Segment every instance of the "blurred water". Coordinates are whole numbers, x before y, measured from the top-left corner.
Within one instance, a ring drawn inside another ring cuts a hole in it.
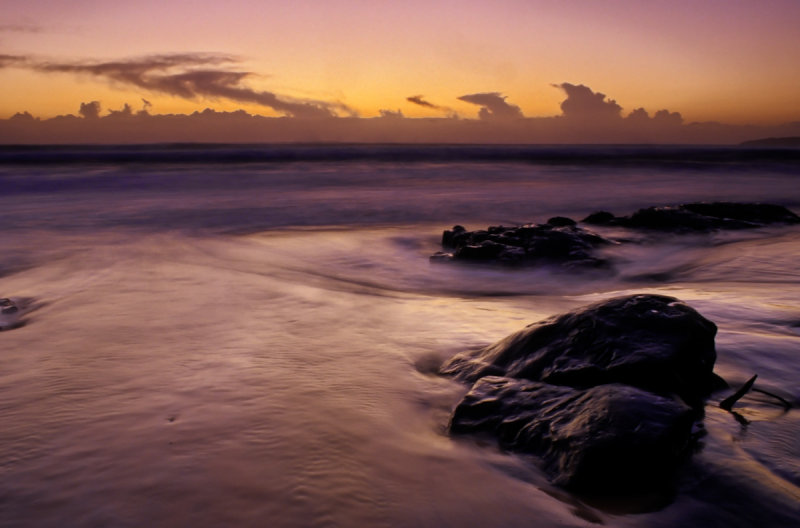
[[[614,526],[791,526],[800,521],[800,420],[795,409],[785,413],[771,398],[753,392],[736,405],[748,426],[708,404],[704,445],[685,472],[680,495],[666,510],[627,516],[586,506],[550,487],[531,461],[470,440],[452,440],[444,432],[450,412],[467,387],[431,374],[438,361],[466,348],[488,344],[533,321],[595,300],[632,292],[666,293],[686,301],[719,325],[717,371],[735,385],[758,373],[758,385],[795,403],[800,401],[798,347],[800,343],[800,228],[787,227],[697,236],[638,237],[638,243],[609,248],[617,274],[577,276],[546,270],[504,270],[429,264],[443,229],[459,222],[469,228],[544,220],[557,214],[580,218],[600,208],[624,215],[642,206],[700,200],[765,201],[800,209],[800,188],[793,160],[707,159],[681,164],[681,157],[629,164],[630,151],[601,163],[591,157],[549,161],[487,156],[471,160],[403,154],[301,160],[302,148],[290,159],[181,160],[175,149],[153,160],[150,149],[127,158],[12,160],[0,165],[0,294],[27,306],[23,326],[0,333],[0,526],[588,526],[593,518]]]

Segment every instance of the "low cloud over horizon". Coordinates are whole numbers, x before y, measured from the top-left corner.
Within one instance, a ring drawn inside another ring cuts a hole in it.
[[[293,98],[251,88],[245,84],[255,73],[235,69],[242,61],[238,56],[216,53],[176,53],[144,56],[116,61],[51,61],[24,55],[0,55],[0,68],[19,68],[46,74],[68,74],[99,79],[119,88],[141,90],[139,110],[126,103],[121,109],[108,109],[103,116],[101,102],[90,97],[80,104],[76,114],[40,120],[26,111],[0,122],[0,143],[69,142],[234,141],[302,141],[504,143],[722,143],[735,142],[766,135],[800,135],[800,123],[769,127],[697,123],[685,124],[680,112],[661,109],[652,114],[643,108],[636,108],[626,113],[617,101],[585,85],[566,82],[550,85],[564,93],[559,115],[530,118],[501,92],[481,92],[458,96],[454,99],[479,107],[476,118],[462,118],[451,108],[429,101],[422,95],[407,96],[406,103],[447,113],[444,117],[408,118],[400,111],[381,110],[378,118],[362,118],[343,103]],[[261,105],[283,115],[279,118],[253,115],[244,111],[220,112],[210,109],[190,114],[151,114],[152,104],[142,95],[165,94],[189,100],[223,100]],[[224,132],[218,125],[225,122]]]

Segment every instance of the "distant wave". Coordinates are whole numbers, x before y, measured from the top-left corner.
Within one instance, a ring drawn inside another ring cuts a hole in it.
[[[777,148],[748,148],[740,146],[666,146],[604,145],[600,146],[438,145],[295,144],[287,145],[241,144],[154,144],[148,145],[86,146],[0,146],[0,164],[29,164],[114,163],[281,163],[304,162],[403,162],[411,163],[470,162],[560,164],[659,165],[700,167],[711,164],[735,164],[785,163],[794,164],[800,162],[800,151]]]

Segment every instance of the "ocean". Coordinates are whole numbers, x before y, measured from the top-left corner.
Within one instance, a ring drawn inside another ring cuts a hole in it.
[[[623,216],[643,207],[701,201],[775,202],[800,214],[800,151],[733,147],[548,147],[305,145],[148,145],[140,146],[0,147],[0,293],[25,309],[0,321],[0,480],[0,526],[11,527],[527,527],[800,526],[800,225],[696,234],[630,233],[621,228],[593,227],[600,234],[634,241],[604,249],[615,271],[581,273],[543,267],[515,269],[430,262],[428,257],[441,249],[441,232],[459,223],[469,229],[543,222],[555,215],[579,219],[602,209]],[[716,406],[725,393],[714,395],[705,407],[705,434],[680,475],[676,497],[664,508],[636,512],[622,504],[592,504],[551,485],[531,457],[504,452],[489,440],[447,435],[449,415],[469,387],[436,374],[437,365],[458,352],[492,343],[532,322],[607,298],[641,291],[679,297],[718,325],[716,372],[736,387],[756,373],[758,386],[795,404],[789,411],[762,393],[751,392],[736,405],[741,421]]]

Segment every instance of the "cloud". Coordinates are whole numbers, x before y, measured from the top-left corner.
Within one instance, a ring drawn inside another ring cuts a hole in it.
[[[11,56],[0,56],[0,65],[24,67],[46,73],[67,73],[97,77],[118,85],[131,86],[155,93],[166,94],[186,99],[217,98],[265,106],[291,117],[309,118],[332,117],[337,115],[336,110],[353,113],[345,104],[319,101],[291,99],[268,91],[257,91],[243,84],[246,79],[253,76],[253,72],[229,70],[230,66],[240,62],[239,58],[231,55],[214,53],[181,53],[146,56],[118,61],[96,62],[71,62],[31,61],[25,57]]]
[[[469,103],[478,105],[482,107],[479,113],[480,119],[513,119],[525,117],[518,106],[509,104],[505,101],[506,97],[496,91],[489,93],[480,93],[465,95],[457,98]]]
[[[654,122],[668,126],[680,126],[683,122],[683,118],[679,112],[671,112],[665,109],[657,111],[653,118]]]
[[[644,112],[637,113],[644,118],[640,124],[626,118],[596,123],[552,117],[529,118],[510,121],[484,121],[475,127],[476,121],[444,118],[402,118],[400,112],[384,111],[379,118],[306,120],[290,120],[249,114],[243,110],[224,112],[208,109],[190,114],[165,114],[153,116],[134,111],[129,106],[106,112],[97,119],[68,115],[39,120],[28,113],[21,113],[7,119],[0,119],[0,144],[64,144],[188,142],[236,142],[369,143],[554,144],[624,144],[681,144],[736,143],[753,138],[800,136],[800,123],[768,127],[698,123],[674,126],[661,123],[660,119],[675,121],[677,114],[671,111],[653,119]]]
[[[108,117],[129,117],[133,116],[132,107],[126,102],[121,110],[109,110]]]
[[[571,118],[588,118],[594,120],[611,119],[620,118],[622,109],[613,99],[606,99],[605,93],[593,92],[589,87],[582,85],[575,85],[568,83],[562,83],[554,86],[561,89],[566,93],[567,97],[561,104],[561,107],[564,117]]]
[[[407,96],[406,100],[417,105],[434,109],[439,109],[440,107],[423,99],[424,96],[420,95],[408,97]]]
[[[458,112],[449,107],[435,104],[425,100],[423,95],[414,95],[416,96],[407,97],[405,100],[416,105],[435,110],[437,110],[447,113],[449,118],[459,118]]]
[[[18,121],[22,121],[31,122],[38,121],[38,119],[33,117],[29,112],[25,111],[26,112],[18,112],[9,118],[9,120]]]
[[[400,110],[381,109],[377,119],[292,119],[252,115],[243,110],[220,112],[208,109],[190,114],[149,115],[151,104],[145,91],[171,94],[186,98],[209,97],[258,102],[295,117],[329,116],[347,107],[334,103],[294,100],[271,93],[252,90],[244,84],[252,73],[231,69],[238,61],[237,57],[215,54],[173,54],[110,62],[45,62],[35,56],[0,55],[0,64],[42,72],[90,76],[142,90],[140,111],[127,104],[120,109],[101,110],[100,101],[81,102],[79,114],[40,120],[25,112],[0,121],[0,143],[95,143],[177,141],[275,142],[482,143],[591,143],[677,144],[682,143],[734,143],[761,136],[800,136],[800,122],[770,129],[709,123],[685,125],[680,113],[662,109],[652,114],[643,108],[636,108],[623,118],[621,105],[586,86],[567,83],[555,85],[567,95],[561,105],[564,114],[559,116],[525,118],[520,108],[507,102],[505,96],[497,92],[462,95],[459,100],[479,106],[480,127],[471,119],[462,120],[454,114],[445,118],[406,118]],[[407,102],[429,108],[443,108],[419,95],[407,98]]]
[[[636,123],[642,123],[649,122],[651,118],[648,113],[645,109],[640,107],[632,111],[626,118],[629,122]]]
[[[87,119],[96,119],[100,117],[101,106],[99,101],[93,101],[86,103],[81,103],[79,111],[79,114],[83,117]]]
[[[665,109],[657,111],[652,118],[644,108],[637,108],[630,113],[625,119],[626,123],[637,125],[650,125],[664,127],[673,127],[683,125],[683,118],[679,112],[671,112]]]
[[[381,118],[394,119],[403,119],[404,116],[401,110],[394,111],[386,109],[381,109],[379,112]]]
[[[29,61],[28,57],[24,56],[16,55],[0,54],[0,68],[11,67],[24,67]]]

